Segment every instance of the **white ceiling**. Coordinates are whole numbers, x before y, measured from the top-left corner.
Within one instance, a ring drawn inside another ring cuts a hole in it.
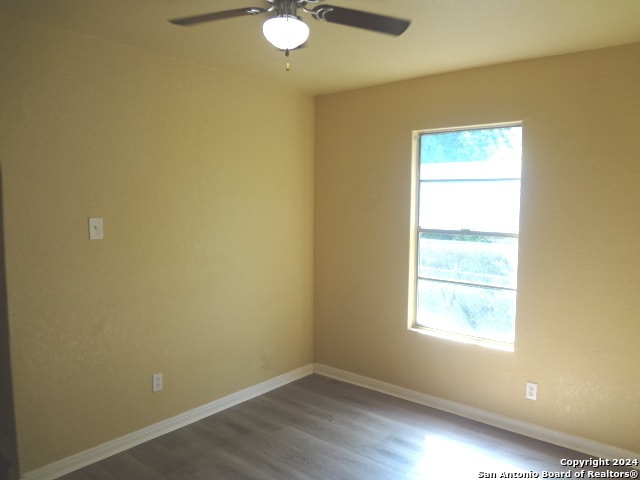
[[[269,83],[276,82],[304,92],[315,94],[332,92],[472,67],[631,43],[640,41],[640,0],[326,0],[322,3],[388,15],[413,20],[409,29],[399,37],[314,20],[309,14],[298,12],[311,29],[308,47],[291,53],[291,71],[285,71],[285,55],[270,46],[261,34],[261,25],[267,15],[247,16],[188,27],[173,26],[166,19],[250,6],[264,7],[269,4],[263,0],[0,0],[0,10],[21,17],[162,54],[190,60],[201,64],[250,76]]]

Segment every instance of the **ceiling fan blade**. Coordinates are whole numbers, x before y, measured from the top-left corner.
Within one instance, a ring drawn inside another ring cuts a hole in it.
[[[407,20],[375,14],[367,12],[329,5],[320,5],[308,11],[318,20],[323,20],[328,22],[370,30],[392,35],[397,36],[401,34],[407,29],[411,22]]]
[[[207,22],[249,15],[254,15],[267,12],[266,9],[258,7],[248,7],[244,8],[230,10],[210,13],[184,17],[169,20],[170,23],[182,26],[189,26]]]

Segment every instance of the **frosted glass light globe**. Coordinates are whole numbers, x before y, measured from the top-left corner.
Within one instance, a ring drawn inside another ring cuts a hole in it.
[[[263,33],[266,38],[272,45],[281,50],[291,50],[296,48],[303,44],[309,37],[309,27],[297,17],[292,15],[279,15],[265,21],[263,25]]]

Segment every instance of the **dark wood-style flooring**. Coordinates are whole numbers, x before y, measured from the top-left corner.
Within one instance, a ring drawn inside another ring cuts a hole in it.
[[[542,471],[565,472],[570,469],[561,465],[561,459],[583,459],[587,456],[416,404],[318,375],[311,375],[156,439],[62,477],[66,480],[213,480],[379,480],[500,478],[501,473],[534,472],[542,477]]]

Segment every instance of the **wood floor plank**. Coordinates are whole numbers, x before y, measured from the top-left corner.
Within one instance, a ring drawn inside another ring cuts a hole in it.
[[[311,375],[297,381],[65,476],[61,480],[147,480],[421,480],[451,478],[463,480],[481,477],[482,473],[566,471],[559,463],[562,458],[583,459],[587,456],[380,393],[317,375]]]

